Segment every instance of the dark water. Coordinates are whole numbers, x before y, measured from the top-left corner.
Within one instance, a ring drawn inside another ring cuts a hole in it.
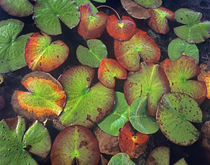
[[[188,147],[184,147],[176,145],[170,142],[164,137],[160,131],[152,136],[148,145],[147,152],[138,159],[134,160],[138,165],[144,164],[145,160],[149,153],[154,147],[162,145],[170,147],[171,151],[171,158],[170,162],[172,164],[180,158],[185,157],[186,161],[191,165],[210,165],[210,159],[207,155],[205,150],[200,146],[200,140],[193,145]],[[20,81],[25,74],[26,74],[32,71],[25,67],[21,69],[14,72],[8,73],[4,75],[4,82],[0,88],[0,96],[3,96],[5,98],[6,104],[5,108],[0,111],[0,120],[2,119],[17,116],[12,109],[10,102],[11,97],[15,89],[24,89],[21,85]],[[85,45],[86,41],[78,35],[77,31],[77,27],[71,30],[67,28],[63,23],[62,28],[63,33],[60,35],[51,37],[54,40],[62,40],[69,46],[70,50],[69,58],[67,60],[64,64],[50,73],[56,78],[61,74],[67,69],[72,66],[80,64],[76,58],[76,49],[79,44]],[[163,6],[173,11],[174,11],[182,7],[189,8],[203,13],[205,19],[210,20],[210,0],[163,0]],[[134,19],[136,23],[138,28],[148,32],[148,33],[156,42],[160,48],[162,53],[161,60],[165,59],[167,56],[167,47],[170,41],[176,37],[173,31],[173,27],[180,25],[175,22],[169,22],[170,29],[171,29],[169,33],[165,35],[159,35],[152,31],[147,25],[147,21]],[[39,31],[33,21],[32,16],[22,18],[18,18],[26,24],[21,34],[25,34],[31,32],[37,32]],[[206,58],[210,56],[210,38],[206,42],[197,45],[199,49],[200,53],[200,62],[206,62]],[[114,57],[113,44],[113,40],[105,31],[100,39],[105,43],[109,52],[108,57]],[[124,15],[128,15],[124,9],[121,6],[120,0],[107,0],[106,4],[114,8],[119,12],[120,16]],[[206,99],[204,103],[201,106],[204,116],[202,121],[210,120],[210,101]],[[9,15],[0,8],[0,20],[4,20],[10,18],[16,18]],[[51,125],[49,122],[48,128],[52,137],[52,141],[58,133],[58,131],[51,127]],[[118,80],[116,84],[118,84],[114,90],[122,91],[123,85],[123,81]],[[50,164],[49,156],[45,160],[36,159],[40,164]],[[103,8],[102,10],[109,15],[114,13],[108,9]],[[196,126],[200,128],[201,124]],[[100,4],[94,3],[98,6]],[[109,155],[104,157],[110,157]]]

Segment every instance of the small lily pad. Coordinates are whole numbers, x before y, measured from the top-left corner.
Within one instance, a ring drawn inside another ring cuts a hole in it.
[[[27,0],[1,0],[0,2],[0,6],[8,13],[13,16],[15,16],[22,17],[31,15],[33,12],[33,5]]]
[[[130,71],[136,71],[139,69],[140,65],[139,66],[140,58],[141,56],[143,60],[144,61],[150,63],[155,63],[159,61],[161,52],[159,48],[153,39],[147,35],[147,33],[143,31],[138,29],[136,33],[131,39],[127,41],[121,42],[117,40],[114,41],[114,50],[115,56],[119,63],[125,68]]]
[[[107,49],[103,42],[97,39],[89,39],[91,40],[87,40],[87,44],[88,48],[81,45],[79,45],[76,52],[77,56],[77,58],[81,64],[96,68],[100,66],[99,65],[102,59],[107,57]]]
[[[197,103],[194,99],[185,94],[179,93],[168,93],[163,96],[159,104],[156,116],[157,121],[160,128],[164,135],[171,141],[176,144],[185,146],[190,145],[197,141],[199,137],[199,131],[191,124],[194,123],[201,123],[202,121],[202,112]]]
[[[140,5],[146,8],[157,8],[161,6],[162,2],[162,0],[133,0],[136,2]]]
[[[87,165],[87,163],[93,165],[98,165],[98,164],[100,157],[100,153],[97,140],[89,129],[85,127],[77,125],[73,125],[75,126],[70,126],[66,128],[58,134],[53,144],[51,154],[50,156],[52,165],[60,165],[58,164],[67,165],[72,165],[76,163],[76,164],[83,165]]]
[[[113,106],[114,102],[114,90],[104,87],[101,83],[97,83],[92,86],[90,86],[95,74],[95,70],[87,66],[76,66],[72,67],[63,73],[59,79],[62,84],[67,95],[67,102],[65,108],[63,112],[60,116],[60,121],[64,126],[68,126],[73,124],[77,124],[82,125],[88,127],[92,127],[96,123],[103,119],[111,110]]]
[[[168,48],[168,55],[171,60],[174,61],[181,57],[183,55],[185,55],[191,57],[195,59],[196,63],[199,63],[199,51],[196,45],[195,44],[191,44],[187,42],[185,42],[185,41],[178,38],[173,40],[169,43]]]
[[[34,16],[35,22],[38,28],[44,32],[50,35],[57,35],[62,33],[61,29],[60,20],[67,26],[70,28],[76,27],[79,22],[79,17],[80,15],[77,7],[74,1],[68,0],[61,0],[63,1],[57,0],[37,0],[36,3],[36,5],[34,7]]]
[[[174,164],[172,165],[188,165],[184,158],[182,158],[179,160]]]
[[[127,77],[127,71],[121,66],[119,64],[116,60],[109,58],[103,58],[99,66],[98,73],[98,78],[102,84],[108,88],[114,88],[115,86],[115,78],[122,79],[126,79]]]
[[[32,72],[23,77],[21,84],[22,83],[28,91],[27,92],[23,91],[17,91],[17,90],[13,93],[12,100],[12,104],[15,111],[20,114],[28,118],[39,119],[37,120],[43,121],[47,118],[51,118],[58,117],[58,116],[62,111],[65,104],[66,98],[66,96],[60,83],[48,73],[41,72],[35,71],[37,72]]]
[[[109,160],[108,165],[135,165],[135,164],[130,158],[128,154],[124,153],[119,153],[115,155],[110,159],[110,162]]]
[[[130,107],[127,103],[125,99],[125,98],[124,94],[120,92],[116,92],[115,104],[112,110],[108,115],[108,116],[103,119],[98,125],[102,130],[109,134],[114,136],[118,136],[119,135],[120,127],[121,129],[127,120],[128,122],[128,114]]]
[[[151,117],[147,114],[147,104],[148,102],[147,97],[139,97],[133,102],[130,109],[129,118],[130,122],[135,129],[140,132],[146,134],[152,134],[158,131],[159,129],[159,128],[156,122],[155,118]]]
[[[43,158],[47,156],[50,150],[51,146],[51,142],[49,134],[47,130],[41,123],[37,122],[37,121],[32,124],[30,128],[26,131],[26,124],[24,119],[20,117],[16,117],[18,118],[8,119],[0,121],[0,146],[1,144],[0,157],[1,163],[2,165],[9,164],[18,165],[22,164],[38,165],[38,163],[33,159],[29,153],[32,153]]]

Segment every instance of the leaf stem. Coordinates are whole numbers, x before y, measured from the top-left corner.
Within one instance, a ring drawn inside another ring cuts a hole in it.
[[[121,19],[121,18],[116,10],[109,6],[105,5],[101,5],[95,8],[98,8],[96,9],[103,8],[108,8],[112,10],[117,16],[120,21]]]

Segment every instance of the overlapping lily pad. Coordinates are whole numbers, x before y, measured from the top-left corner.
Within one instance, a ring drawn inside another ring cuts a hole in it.
[[[28,40],[28,41],[25,48],[25,59],[28,66],[28,67],[34,71],[35,70],[47,72],[49,72],[55,69],[61,65],[67,58],[69,53],[69,49],[68,47],[63,41],[59,40],[55,41],[51,43],[51,38],[45,34],[43,32],[42,34],[38,33],[34,33]]]
[[[64,110],[60,117],[60,121],[64,126],[68,126],[73,124],[77,124],[82,125],[88,127],[92,127],[94,123],[96,123],[103,119],[111,110],[114,103],[114,90],[104,87],[101,83],[97,83],[92,86],[91,83],[94,77],[95,70],[87,66],[75,66],[64,72],[59,79],[62,84],[67,95],[67,102]]]
[[[147,33],[143,31],[138,29],[136,33],[130,40],[122,42],[115,40],[114,43],[114,50],[115,56],[119,63],[125,68],[130,71],[136,71],[139,69],[140,65],[139,64],[140,60],[140,56],[146,62],[151,63],[155,63],[159,61],[161,52],[160,51],[159,47],[158,47],[153,39],[147,35]]]
[[[98,10],[93,4],[90,0],[73,0],[75,1],[77,6],[80,7],[81,5],[88,4],[90,5],[92,10],[93,14],[95,14],[99,11]],[[105,1],[103,0],[95,0],[97,1]],[[94,0],[93,0],[93,1],[94,1]]]
[[[197,103],[194,99],[189,96],[185,94],[179,93],[168,93],[163,96],[159,104],[156,117],[159,126],[164,135],[170,140],[176,144],[185,146],[190,145],[197,141],[199,137],[199,131],[191,124],[194,123],[198,123],[202,122],[202,112]]]
[[[142,6],[146,8],[157,8],[161,6],[162,2],[162,0],[133,0],[135,1]]]
[[[35,71],[37,72],[32,72],[24,76],[21,83],[23,84],[28,91],[27,92],[23,91],[17,91],[17,90],[13,93],[12,100],[12,104],[15,111],[20,114],[28,118],[39,119],[37,120],[43,121],[47,118],[53,118],[58,117],[58,116],[62,111],[66,101],[66,96],[60,83],[48,73],[41,72]]]
[[[148,96],[148,102],[147,106],[149,115],[155,116],[157,108],[158,103],[161,98],[163,94],[169,92],[169,84],[165,74],[161,68],[156,64],[148,65],[144,63],[141,63],[141,67],[140,70],[134,73],[130,72],[127,79],[125,82],[124,87],[124,91],[126,99],[129,105],[130,105],[134,102],[133,101],[140,97],[143,97]]]
[[[43,158],[47,156],[50,150],[51,146],[51,142],[49,134],[47,130],[43,125],[38,122],[37,121],[32,124],[30,128],[26,131],[26,124],[24,119],[20,117],[15,117],[17,118],[8,119],[0,121],[0,143],[1,147],[0,154],[0,160],[1,160],[0,164],[9,164],[18,165],[23,164],[38,165],[38,163],[33,159],[29,153],[32,153]]]
[[[51,154],[50,156],[52,165],[61,165],[59,164],[66,165],[70,165],[76,164],[83,165],[87,165],[87,163],[93,165],[97,165],[99,161],[100,157],[100,153],[97,140],[96,139],[89,129],[85,127],[77,125],[73,125],[75,126],[70,126],[66,128],[61,132],[58,134],[53,144]]]
[[[18,37],[17,39],[18,34],[22,31],[24,24],[24,23],[18,20],[14,19],[9,19],[0,22],[0,48],[1,46],[0,53],[0,73],[6,73],[10,71],[14,71],[23,67],[27,65],[26,64],[24,56],[24,50],[28,37],[32,34],[28,34]]]
[[[91,40],[87,40],[87,44],[88,48],[81,45],[79,45],[76,52],[77,56],[77,58],[81,64],[96,68],[100,66],[99,65],[102,59],[107,57],[107,49],[103,42],[97,39],[89,39]]]
[[[135,165],[135,164],[130,158],[128,154],[124,153],[119,153],[115,155],[110,159],[110,162],[109,160],[108,165],[117,165],[115,164],[120,165]]]

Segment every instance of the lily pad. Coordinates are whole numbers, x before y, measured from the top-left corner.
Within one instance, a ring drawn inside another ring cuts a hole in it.
[[[15,16],[22,17],[31,15],[33,12],[33,5],[27,0],[1,0],[0,2],[0,6],[8,13],[13,16]]]
[[[99,11],[98,10],[93,4],[90,0],[73,0],[75,1],[77,6],[80,7],[81,5],[88,4],[90,5],[92,10],[93,14],[95,14]],[[100,1],[104,1],[102,0],[97,0]]]
[[[58,116],[62,111],[65,104],[66,98],[66,96],[60,83],[48,73],[41,72],[35,71],[37,72],[32,72],[23,77],[21,84],[22,83],[24,87],[28,90],[27,92],[23,91],[17,91],[17,90],[13,93],[12,100],[13,109],[18,113],[28,118],[38,119],[39,121],[43,121],[47,118],[53,118],[58,117]]]
[[[127,77],[127,71],[121,66],[119,64],[116,60],[109,58],[103,58],[99,66],[98,73],[98,78],[102,84],[108,88],[114,88],[115,86],[115,78],[122,79],[126,79]]]
[[[109,115],[103,119],[98,125],[103,131],[109,134],[114,136],[118,136],[119,135],[120,127],[121,129],[127,120],[128,122],[128,114],[130,107],[127,103],[125,99],[125,98],[124,94],[120,92],[116,92],[115,104],[111,112],[111,113],[107,114]]]
[[[87,163],[93,165],[98,165],[98,164],[100,157],[100,153],[97,140],[96,139],[90,130],[82,126],[76,125],[72,126],[70,126],[66,128],[58,134],[53,144],[51,154],[50,156],[52,165],[58,165],[60,164],[65,165],[76,164],[83,165],[87,165]]]
[[[188,165],[184,158],[182,158],[179,160],[174,164],[172,165]]]
[[[51,43],[51,38],[45,34],[43,32],[42,34],[38,33],[35,33],[30,37],[29,38],[25,48],[25,58],[26,62],[28,65],[28,67],[34,71],[35,70],[47,72],[49,72],[55,69],[61,65],[67,58],[69,53],[69,49],[68,47],[63,41],[59,40],[55,41]]]
[[[146,8],[157,8],[161,6],[162,2],[162,0],[133,0],[136,2],[140,5]]]
[[[156,120],[152,117],[150,117],[147,113],[147,104],[148,102],[147,97],[139,97],[133,102],[130,109],[131,109],[129,114],[129,118],[130,122],[135,129],[140,132],[146,134],[152,134],[158,131],[159,129],[158,124],[157,126]]]
[[[92,0],[99,3],[106,3],[106,0]]]
[[[171,60],[174,61],[181,57],[183,55],[185,55],[191,57],[195,59],[196,63],[199,63],[199,51],[196,45],[195,44],[191,44],[187,42],[185,42],[185,41],[178,38],[173,40],[169,43],[168,48],[168,55]]]
[[[18,118],[9,119],[0,121],[0,146],[1,144],[0,156],[1,164],[9,164],[18,165],[23,164],[38,165],[38,163],[33,159],[29,153],[32,153],[43,158],[47,156],[50,150],[51,146],[51,142],[49,134],[47,130],[43,125],[38,122],[33,123],[31,127],[26,131],[26,124],[24,119],[20,117],[16,117]]]
[[[170,85],[171,92],[178,92],[185,93],[189,95],[193,98],[200,104],[203,102],[206,96],[207,92],[207,90],[204,82],[199,81],[195,80],[190,80],[195,77],[199,74],[199,68],[194,59],[190,57],[186,56],[183,56],[178,59],[179,60],[174,61],[174,62],[169,59],[165,59],[162,63],[161,65],[164,70],[169,81]]]
[[[73,124],[77,124],[82,125],[88,127],[92,127],[94,123],[96,123],[103,119],[111,110],[113,106],[114,102],[114,90],[104,87],[101,83],[97,83],[91,87],[91,83],[94,77],[95,70],[87,66],[75,66],[64,72],[59,79],[62,84],[67,95],[67,102],[64,110],[60,117],[60,121],[64,126],[68,126]]]
[[[161,52],[159,48],[153,39],[147,35],[147,33],[143,31],[138,29],[136,33],[131,39],[127,41],[121,42],[117,40],[114,41],[114,50],[115,56],[119,63],[125,68],[130,71],[136,71],[139,69],[140,65],[139,66],[140,58],[141,56],[143,60],[144,61],[150,63],[155,63],[159,61]]]
[[[24,56],[24,51],[27,40],[31,33],[29,34],[24,35],[17,38],[18,34],[22,31],[24,24],[24,23],[18,20],[14,19],[9,19],[0,22],[0,48],[1,46],[0,53],[0,73],[6,73],[8,72],[17,70],[25,66],[26,66],[26,64]]]
[[[142,63],[140,64],[141,68],[140,67],[139,71],[135,72],[134,73],[130,72],[127,79],[124,84],[124,89],[125,97],[129,105],[131,105],[137,98],[142,97],[148,96],[148,100],[147,107],[149,116],[150,115],[155,116],[158,104],[163,94],[169,92],[169,84],[167,78],[165,74],[159,65],[156,64],[148,65],[146,63]]]
[[[194,99],[185,94],[179,93],[168,93],[163,96],[159,104],[156,116],[157,121],[160,128],[164,135],[171,141],[176,144],[185,146],[190,145],[197,141],[199,137],[199,131],[191,124],[194,123],[201,123],[202,121],[202,112],[197,103]]]
[[[34,7],[34,16],[35,22],[38,28],[44,32],[50,35],[57,35],[62,33],[61,29],[60,20],[67,26],[70,28],[76,27],[79,22],[79,17],[80,15],[77,7],[74,1],[68,0],[61,0],[63,1],[57,0],[37,0],[36,3],[36,5]]]
[[[79,45],[76,52],[77,56],[77,58],[81,64],[96,68],[100,66],[99,65],[102,59],[107,57],[107,49],[103,42],[97,39],[89,39],[91,40],[87,40],[87,44],[88,48],[81,45]]]
[[[135,164],[130,158],[128,154],[124,153],[119,153],[115,155],[110,159],[110,162],[109,160],[108,165],[135,165]]]

